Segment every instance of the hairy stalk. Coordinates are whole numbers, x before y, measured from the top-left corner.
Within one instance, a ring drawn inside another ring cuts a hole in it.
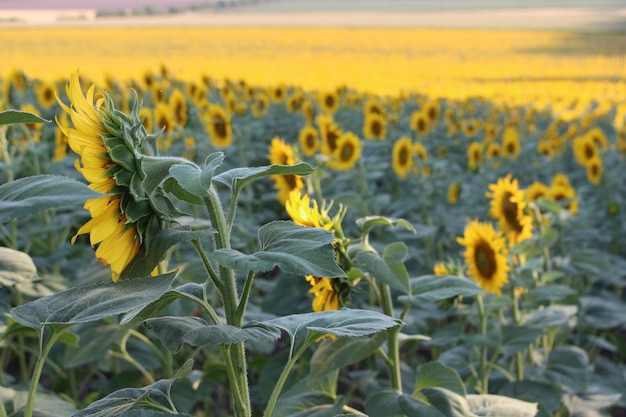
[[[487,366],[487,354],[488,354],[486,345],[480,348],[480,374],[481,388],[482,394],[488,394],[488,380],[489,378]],[[476,298],[479,313],[480,327],[480,332],[481,336],[486,337],[487,331],[487,317],[485,311],[482,295],[479,294]]]
[[[388,355],[389,361],[388,365],[390,374],[390,382],[392,387],[401,393],[402,391],[402,383],[400,369],[400,361],[398,337],[400,330],[400,326],[396,326],[388,330],[388,338],[387,342],[388,348]],[[379,284],[379,289],[381,297],[381,305],[384,313],[390,317],[394,318],[394,314],[392,301],[389,286],[383,283]]]
[[[24,412],[24,417],[32,417],[34,409],[35,396],[43,368],[50,350],[58,339],[63,334],[63,330],[58,331],[52,331],[52,333],[46,344],[43,346],[41,351],[37,358],[31,381]]]

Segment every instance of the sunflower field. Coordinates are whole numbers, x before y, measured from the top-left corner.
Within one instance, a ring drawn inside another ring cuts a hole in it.
[[[171,28],[0,29],[3,43],[0,101],[0,290],[1,328],[0,417],[213,416],[371,416],[454,416],[585,417],[625,415],[626,405],[626,43],[623,34],[526,31],[381,29]]]

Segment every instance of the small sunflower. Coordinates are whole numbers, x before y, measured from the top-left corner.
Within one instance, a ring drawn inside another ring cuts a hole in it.
[[[332,117],[328,115],[319,115],[316,119],[320,134],[322,145],[322,153],[327,156],[331,156],[337,148],[337,141],[343,133],[333,121]]]
[[[562,206],[572,214],[572,215],[578,213],[578,201],[576,195],[575,189],[573,187],[560,184],[554,184],[554,182],[548,190],[547,197],[554,201],[558,202],[563,205],[564,204],[566,205]]]
[[[469,138],[476,136],[479,130],[481,125],[479,121],[475,119],[463,119],[461,122],[461,129],[464,135]]]
[[[586,135],[591,138],[591,140],[595,143],[598,148],[603,151],[608,148],[608,140],[603,130],[599,127],[595,127],[588,131]]]
[[[553,177],[551,181],[551,187],[560,186],[573,189],[573,188],[570,181],[568,177],[565,173],[559,172],[553,176]]]
[[[287,88],[284,84],[280,84],[270,88],[269,87],[270,97],[271,101],[277,103],[281,103],[285,100],[287,93]]]
[[[314,312],[326,311],[339,309],[339,296],[333,284],[334,279],[322,277],[322,278],[311,276],[306,276],[306,280],[310,283],[312,287],[309,292],[314,295],[314,299],[312,303],[312,308]]]
[[[434,275],[439,276],[451,275],[450,274],[450,272],[444,263],[445,262],[439,262],[434,265],[433,270]]]
[[[142,107],[139,112],[139,117],[142,122],[143,125],[147,132],[153,132],[154,130],[154,124],[153,113],[150,109],[146,107]]]
[[[313,105],[310,101],[305,99],[302,103],[301,108],[301,113],[304,117],[307,123],[311,124],[313,121],[315,113],[315,110]]]
[[[313,157],[319,149],[319,143],[318,132],[314,127],[310,125],[306,125],[300,130],[298,139],[299,139],[300,148],[305,156],[309,157]]]
[[[415,142],[412,146],[412,153],[417,156],[420,162],[424,162],[428,160],[428,153],[424,145],[420,142]]]
[[[413,164],[412,151],[412,142],[410,137],[405,136],[395,142],[392,152],[392,168],[398,177],[403,180],[407,179],[412,169]]]
[[[252,103],[252,113],[255,118],[264,118],[267,114],[269,110],[270,102],[269,96],[264,92],[260,91],[254,95],[254,99]]]
[[[430,125],[435,125],[439,121],[440,115],[440,106],[438,100],[432,100],[426,104],[423,110],[424,113],[427,117]]]
[[[533,202],[537,200],[541,197],[546,197],[548,193],[548,187],[544,182],[536,181],[526,188],[525,193],[525,199],[529,202]]]
[[[37,102],[44,108],[48,108],[56,103],[56,87],[55,83],[51,82],[43,82],[38,84],[36,88]]]
[[[322,111],[328,114],[332,114],[338,109],[339,105],[339,97],[337,91],[327,91],[320,94],[319,100],[319,104]]]
[[[460,187],[459,183],[455,182],[454,182],[449,185],[448,190],[447,197],[449,205],[453,205],[457,203],[458,201],[460,191]]]
[[[303,102],[304,102],[304,96],[302,92],[298,91],[288,97],[287,100],[286,106],[288,111],[291,112],[297,112],[301,111]]]
[[[163,103],[157,103],[154,109],[154,123],[158,129],[163,129],[163,132],[167,133],[171,133],[173,131],[176,124],[172,110],[167,104]]]
[[[371,98],[366,101],[364,106],[363,111],[365,117],[372,114],[377,114],[381,116],[384,116],[385,112],[384,113],[384,108],[383,106],[377,98]]]
[[[515,159],[519,155],[521,148],[519,134],[515,127],[507,127],[503,133],[502,146],[502,152],[504,156]]]
[[[355,134],[348,132],[339,137],[337,140],[337,144],[336,148],[331,156],[331,160],[328,162],[328,166],[334,169],[342,171],[348,171],[352,169],[361,156],[362,145],[360,140]]]
[[[274,187],[278,190],[277,199],[283,204],[288,200],[290,192],[295,191],[300,192],[304,187],[304,182],[300,176],[289,174],[291,175],[273,175],[270,177],[274,182]],[[292,165],[296,163],[292,147],[284,142],[281,138],[276,137],[271,141],[269,152],[270,150],[269,159],[272,164],[288,165]]]
[[[178,127],[184,128],[187,122],[188,118],[188,108],[185,96],[181,89],[175,88],[170,95],[168,102],[170,108],[173,116],[173,120]]]
[[[519,190],[517,179],[512,179],[511,173],[505,177],[499,179],[496,183],[489,186],[490,191],[485,194],[490,200],[490,209],[489,213],[491,217],[498,220],[500,229],[506,234],[511,244],[514,245],[532,236],[532,218],[524,212],[527,204],[525,198],[524,190]]]
[[[423,136],[427,135],[430,129],[429,120],[427,115],[420,111],[415,111],[412,115],[410,125],[411,129],[415,131],[418,135]]]
[[[457,242],[466,248],[464,254],[465,262],[468,267],[468,274],[485,290],[500,296],[502,288],[508,281],[509,266],[505,254],[505,240],[494,229],[492,224],[475,221],[471,221],[466,227],[464,231],[464,236],[457,238]]]
[[[586,167],[588,163],[599,155],[599,151],[598,147],[591,136],[587,135],[583,135],[585,136],[580,136],[574,139],[573,147],[574,155],[577,161],[581,166]]]
[[[601,158],[598,156],[588,162],[586,167],[587,173],[586,171],[588,181],[593,184],[597,185],[601,182],[603,171],[603,164]]]
[[[383,116],[376,114],[371,114],[365,117],[363,125],[363,134],[365,138],[370,139],[384,139],[386,135],[386,122]]]
[[[483,152],[482,145],[476,141],[470,143],[467,149],[468,164],[469,170],[475,171],[482,165],[483,161]]]
[[[221,107],[219,106],[210,106],[208,112],[205,116],[205,120],[208,126],[207,126],[212,145],[219,148],[227,147],[232,144],[233,136],[232,127],[229,114]]]
[[[133,108],[133,120],[116,110],[111,99],[107,96],[94,101],[95,85],[90,86],[85,97],[81,89],[78,73],[73,73],[65,91],[70,101],[70,107],[58,100],[64,111],[70,116],[74,128],[66,128],[59,123],[59,128],[64,130],[67,135],[70,148],[81,157],[76,162],[75,167],[89,183],[89,188],[107,195],[85,201],[85,206],[92,218],[80,228],[72,239],[73,243],[79,235],[89,233],[91,245],[96,247],[96,256],[102,263],[111,267],[113,281],[117,281],[121,273],[140,250],[151,234],[161,229],[161,221],[155,213],[148,199],[143,195],[137,197],[139,190],[136,185],[131,193],[130,183],[136,175],[143,175],[138,170],[138,150],[152,142],[154,138],[147,135],[137,115],[138,110]]]

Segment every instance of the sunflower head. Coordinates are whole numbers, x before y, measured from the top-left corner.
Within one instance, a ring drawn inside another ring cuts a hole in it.
[[[500,229],[507,235],[511,244],[516,244],[532,236],[532,218],[525,213],[526,203],[524,190],[519,189],[517,179],[513,179],[510,173],[504,178],[500,178],[496,183],[489,186],[490,191],[485,194],[490,200],[490,216],[498,220]]]
[[[319,144],[318,132],[314,127],[310,125],[306,125],[300,130],[298,139],[302,152],[305,156],[310,157],[314,156],[318,150],[320,145]]]
[[[392,168],[398,177],[403,180],[407,179],[412,170],[413,165],[412,148],[412,142],[410,137],[405,136],[395,142],[392,153]]]
[[[350,132],[347,132],[339,137],[336,142],[336,147],[331,156],[331,158],[328,163],[328,166],[339,171],[348,171],[352,169],[361,156],[362,146],[360,139],[354,134]]]
[[[210,106],[207,113],[204,114],[204,118],[207,124],[208,131],[212,145],[216,147],[221,148],[231,145],[233,138],[231,120],[229,115],[224,108],[217,106]]]
[[[603,172],[603,164],[601,158],[598,156],[588,162],[586,167],[587,173],[587,178],[590,183],[594,185],[598,185],[601,181]]]
[[[298,192],[304,188],[304,182],[300,176],[291,174],[284,175],[272,175],[270,178],[274,181],[274,185],[278,192],[277,199],[283,204],[288,200],[290,192],[294,191]],[[272,141],[270,147],[269,159],[272,164],[287,165],[292,165],[297,162],[295,158],[293,149],[290,145],[285,143],[282,139],[275,137]]]
[[[508,281],[508,275],[509,267],[505,253],[505,243],[504,238],[497,233],[491,223],[482,223],[478,221],[472,221],[466,226],[463,237],[457,238],[457,242],[465,247],[464,259],[468,269],[468,274],[485,290],[500,295],[502,288]]]
[[[430,129],[429,120],[427,115],[420,111],[417,111],[412,114],[410,128],[421,136],[427,135]]]
[[[331,114],[335,112],[339,106],[339,97],[337,91],[327,91],[320,94],[319,100],[319,104],[322,111],[328,114]]]
[[[139,104],[136,96],[133,97],[133,107],[130,117],[116,109],[111,98],[106,95],[95,100],[95,86],[91,86],[84,96],[80,83],[78,73],[74,73],[66,89],[70,102],[69,106],[59,100],[60,105],[70,117],[74,128],[65,127],[59,122],[59,128],[67,134],[69,147],[80,156],[75,165],[88,182],[91,189],[107,195],[88,200],[84,207],[91,213],[91,219],[79,229],[73,240],[79,235],[89,233],[91,245],[96,247],[96,257],[103,263],[111,266],[113,281],[117,280],[124,269],[142,249],[148,246],[152,237],[162,229],[163,220],[174,215],[169,204],[163,205],[162,192],[157,186],[147,188],[145,181],[151,171],[144,164],[145,158],[156,156],[156,137],[147,133],[139,117]]]
[[[364,121],[363,128],[363,134],[365,138],[370,139],[384,139],[386,135],[386,122],[383,116],[374,113],[367,115]]]

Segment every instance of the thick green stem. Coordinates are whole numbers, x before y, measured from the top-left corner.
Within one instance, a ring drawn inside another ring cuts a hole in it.
[[[400,364],[399,345],[398,338],[400,330],[400,326],[396,326],[388,330],[388,341],[387,339],[388,350],[390,381],[391,386],[399,392],[402,393],[402,382],[400,368]],[[384,313],[390,317],[394,318],[394,314],[392,301],[389,286],[381,283],[379,286],[379,290],[381,297],[381,305]]]
[[[251,417],[251,405],[249,393],[247,369],[244,343],[236,343],[229,350],[233,374],[229,373],[232,387],[238,391],[237,395],[241,396],[242,401],[236,401],[236,416],[241,417]],[[216,229],[215,242],[216,249],[230,249],[230,230],[225,218],[223,209],[216,190],[212,185],[209,191],[209,196],[205,200],[212,225]],[[240,326],[237,314],[239,303],[234,273],[231,269],[219,266],[219,279],[222,286],[221,291],[227,323],[234,326]]]
[[[516,370],[517,381],[522,381],[524,378],[524,368],[523,355],[522,357],[523,352],[517,352],[515,356]],[[519,308],[519,296],[515,292],[513,288],[513,321],[515,325],[520,325],[520,316],[521,316]]]
[[[42,348],[41,352],[37,359],[33,373],[26,403],[24,413],[24,417],[32,417],[34,408],[35,398],[42,371],[48,355],[56,340],[62,335],[63,331],[53,331],[47,342]]]
[[[255,273],[252,269],[248,274],[245,283],[240,302],[239,303],[236,314],[237,322],[237,327],[242,325],[246,307],[251,291]]]

